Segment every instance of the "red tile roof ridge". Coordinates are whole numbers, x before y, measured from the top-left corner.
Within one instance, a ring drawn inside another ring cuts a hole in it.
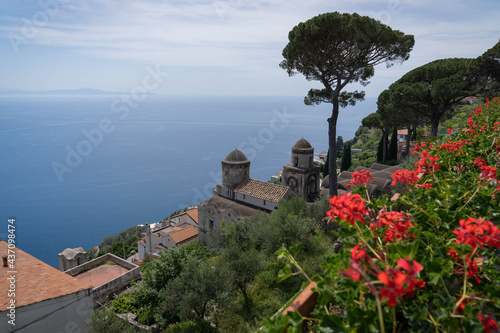
[[[82,282],[75,278],[47,264],[18,248],[15,248],[15,268],[4,267],[0,267],[0,290],[4,291],[9,290],[10,281],[6,279],[14,275],[16,282],[16,307],[20,307],[67,295],[93,288],[89,284]],[[6,310],[9,300],[7,292],[0,294],[0,311]],[[8,243],[0,239],[0,251],[2,255],[8,253]]]
[[[197,208],[190,210],[186,212],[197,225],[198,223],[198,208]]]
[[[187,227],[169,234],[169,235],[173,241],[177,244],[185,241],[199,234],[198,233],[197,229],[193,226],[191,225]]]
[[[255,197],[261,199],[273,202],[277,202],[284,197],[289,188],[285,186],[266,182],[254,179],[248,178],[239,185],[234,191],[235,193],[239,193]]]

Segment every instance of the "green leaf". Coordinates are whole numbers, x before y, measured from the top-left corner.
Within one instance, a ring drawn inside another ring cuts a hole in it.
[[[277,282],[279,283],[287,279],[293,275],[291,268],[289,265],[287,265],[281,269],[278,273],[278,277]]]
[[[319,331],[323,333],[332,333],[347,332],[344,325],[343,324],[341,319],[338,315],[332,314],[330,315],[324,315],[321,322],[319,326]]]
[[[278,249],[275,253],[275,255],[279,257],[286,253],[288,253],[288,251],[285,245],[283,244],[280,249]]]
[[[304,248],[304,245],[301,243],[299,243],[295,245],[290,248],[291,253],[292,252],[294,256],[297,256],[300,251]]]
[[[401,242],[394,245],[395,249],[402,258],[409,258],[413,259],[417,253],[420,244],[419,240],[414,240],[416,241],[408,242]]]
[[[484,332],[484,327],[478,318],[477,318],[470,320],[466,319],[462,319],[461,321],[465,332],[472,333],[480,333]]]

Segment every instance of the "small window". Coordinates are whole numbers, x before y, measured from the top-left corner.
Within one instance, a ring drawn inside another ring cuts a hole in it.
[[[297,167],[298,165],[298,157],[294,157],[294,166]]]
[[[245,193],[244,195],[243,193],[243,199],[247,198],[246,197]]]
[[[263,200],[263,205],[266,205],[266,200]]]
[[[215,221],[211,220],[210,219],[209,224],[210,229],[213,229],[214,227],[214,222]]]

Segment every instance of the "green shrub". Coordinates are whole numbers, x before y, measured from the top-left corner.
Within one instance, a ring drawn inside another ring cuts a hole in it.
[[[211,324],[203,320],[199,320],[197,321],[186,321],[173,324],[169,325],[164,331],[164,333],[213,333],[217,330],[209,325]]]
[[[496,321],[500,313],[500,276],[498,251],[500,247],[500,189],[499,181],[500,159],[500,97],[470,113],[466,128],[449,137],[438,137],[417,145],[414,154],[418,158],[412,170],[401,169],[393,174],[393,179],[404,187],[404,193],[393,202],[387,195],[376,199],[362,198],[359,191],[332,198],[330,216],[341,225],[340,232],[344,245],[338,254],[324,256],[322,263],[323,271],[314,277],[319,295],[316,311],[308,315],[313,331],[334,332],[492,332],[499,330]],[[300,331],[304,319],[298,312],[266,320],[264,332]],[[290,267],[301,267],[292,257],[299,258],[295,246],[288,251],[283,248],[278,254],[283,258],[289,258],[288,271],[283,270],[280,275],[292,275]],[[335,306],[340,308],[340,315],[330,311]]]

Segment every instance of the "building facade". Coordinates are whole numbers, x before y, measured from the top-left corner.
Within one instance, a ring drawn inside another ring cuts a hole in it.
[[[222,182],[214,188],[212,198],[201,203],[198,208],[199,221],[199,232],[198,236],[201,243],[209,246],[218,247],[219,243],[216,236],[217,231],[221,229],[224,222],[228,223],[255,215],[259,212],[270,213],[276,209],[280,200],[288,200],[295,196],[304,196],[309,199],[313,199],[319,195],[320,185],[319,167],[313,165],[314,149],[303,137],[292,148],[291,163],[283,168],[282,175],[283,186],[250,178],[250,160],[240,151],[236,149],[229,153],[226,158],[221,161],[222,171]]]
[[[58,254],[58,266],[60,271],[65,271],[80,265],[88,261],[88,256],[85,250],[81,247],[72,249],[67,247],[63,252]]]
[[[186,244],[197,239],[198,237],[198,232],[197,228],[188,222],[183,222],[178,224],[174,224],[169,221],[167,225],[153,231],[148,223],[147,225],[146,236],[137,242],[138,244],[138,259],[141,260],[146,256],[150,254],[158,254],[169,249]]]
[[[305,196],[308,200],[312,200],[318,196],[320,191],[320,167],[313,164],[314,153],[314,149],[307,140],[300,138],[292,148],[291,163],[285,166],[284,167],[282,175],[282,184],[290,188],[300,196]]]
[[[6,263],[0,267],[0,290],[4,291],[0,295],[0,332],[24,332],[28,333],[35,332],[86,332],[88,328],[88,316],[93,310],[93,299],[92,286],[60,271],[39,260],[16,247],[15,251],[16,257],[15,266],[10,266]],[[7,242],[0,240],[0,252],[6,256],[9,248]],[[12,290],[9,297],[8,290]]]

